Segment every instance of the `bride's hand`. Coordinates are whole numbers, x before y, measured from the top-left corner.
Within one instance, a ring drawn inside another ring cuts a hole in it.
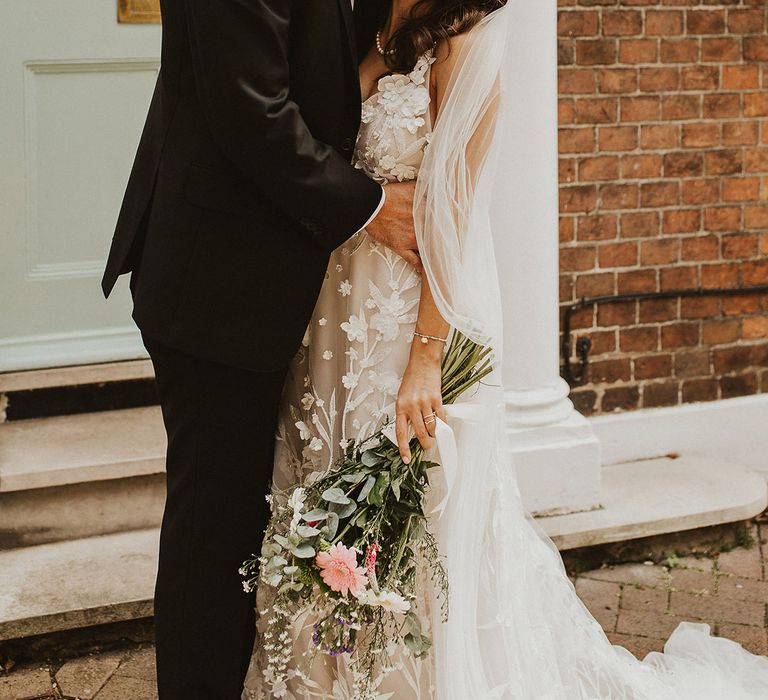
[[[427,343],[414,342],[412,346],[409,361],[401,383],[396,402],[396,436],[401,457],[406,464],[410,463],[411,457],[408,435],[409,422],[413,427],[414,432],[423,448],[428,450],[435,434],[435,416],[445,420],[441,394],[441,372],[442,346],[438,343]]]

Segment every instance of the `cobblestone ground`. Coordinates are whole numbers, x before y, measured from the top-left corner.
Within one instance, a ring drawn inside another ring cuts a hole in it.
[[[584,572],[575,578],[576,590],[613,642],[626,647],[640,658],[651,650],[661,650],[665,639],[681,620],[708,621],[716,634],[736,640],[755,653],[768,654],[766,607],[768,603],[768,522],[751,526],[752,546],[737,549],[708,558],[679,558],[660,563],[625,564]],[[47,660],[0,675],[0,700],[67,699],[92,700],[156,700],[154,654],[152,645],[143,645],[57,662]]]

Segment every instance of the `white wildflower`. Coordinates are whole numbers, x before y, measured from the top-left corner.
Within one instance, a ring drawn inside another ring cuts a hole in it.
[[[410,608],[410,603],[394,591],[382,590],[377,593],[375,593],[369,589],[365,589],[355,597],[363,604],[375,607],[380,607],[389,612],[397,614],[405,614]]]

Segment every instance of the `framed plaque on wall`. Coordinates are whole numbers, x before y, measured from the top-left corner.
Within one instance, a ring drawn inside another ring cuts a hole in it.
[[[159,0],[118,0],[118,21],[128,23],[159,23],[161,19],[160,11]]]

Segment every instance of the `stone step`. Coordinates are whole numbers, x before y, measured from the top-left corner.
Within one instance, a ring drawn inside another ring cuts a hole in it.
[[[153,610],[152,599],[157,560],[158,529],[147,529],[0,551],[0,641],[150,616]]]
[[[129,360],[123,361],[16,371],[0,372],[0,393],[9,393],[58,387],[68,387],[153,378],[154,374],[151,360]]]
[[[0,640],[9,639],[137,618],[151,615],[158,535],[157,529],[146,529],[21,548],[0,552]],[[762,478],[737,465],[709,462],[698,457],[683,457],[676,459],[653,459],[604,467],[603,508],[595,511],[537,519],[561,550],[746,520],[762,511],[766,504],[766,483]]]
[[[6,422],[0,425],[0,549],[23,546],[156,526],[159,522],[164,496],[164,465],[165,439],[159,407],[138,408]]]
[[[561,550],[598,545],[746,520],[763,511],[768,503],[768,486],[764,477],[740,465],[695,455],[684,455],[633,461],[605,466],[602,470],[601,507],[595,510],[537,518],[538,522]]]

